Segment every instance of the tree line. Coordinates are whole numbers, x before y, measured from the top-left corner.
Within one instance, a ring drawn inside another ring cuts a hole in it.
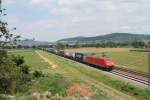
[[[83,44],[79,42],[77,42],[73,45],[69,45],[64,43],[58,42],[54,47],[58,49],[74,48],[89,47],[93,47],[100,48],[98,47],[104,48],[108,48],[108,47],[112,48],[127,47],[140,48],[144,48],[145,44],[143,41],[132,41],[134,42],[129,42],[117,43],[113,42],[99,43],[87,44]]]

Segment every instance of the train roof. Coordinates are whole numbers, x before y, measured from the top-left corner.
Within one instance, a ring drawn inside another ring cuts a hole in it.
[[[97,56],[90,55],[86,55],[86,57],[91,57],[99,59],[107,60],[111,58],[107,57]]]

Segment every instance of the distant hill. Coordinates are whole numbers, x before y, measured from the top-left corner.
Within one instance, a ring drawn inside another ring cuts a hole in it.
[[[76,43],[77,41],[81,43],[93,43],[108,42],[116,42],[116,43],[120,42],[118,43],[127,42],[139,41],[150,40],[150,35],[140,34],[123,33],[114,33],[110,34],[104,35],[92,37],[80,37],[68,38],[60,40],[59,41],[59,42],[70,43]]]
[[[22,40],[17,42],[17,45],[28,46],[33,46],[46,45],[50,44],[50,42],[36,41],[28,39],[24,40]]]

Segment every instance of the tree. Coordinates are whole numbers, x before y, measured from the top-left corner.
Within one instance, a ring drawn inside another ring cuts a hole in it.
[[[16,47],[20,49],[24,47],[22,45],[18,45],[18,46]]]
[[[0,93],[7,93],[12,94],[16,92],[16,90],[19,78],[20,77],[19,72],[20,72],[19,69],[17,69],[15,64],[12,62],[14,61],[12,61],[7,57],[3,57],[0,64],[0,70],[1,68],[0,73]]]
[[[21,85],[26,83],[30,78],[29,76],[31,76],[28,73],[29,71],[27,66],[22,66],[22,65],[24,62],[23,57],[19,56],[18,57],[14,56],[13,57],[10,55],[6,53],[8,52],[4,50],[4,47],[8,45],[6,44],[14,44],[20,36],[15,35],[9,32],[12,32],[6,27],[8,27],[8,23],[1,20],[1,17],[7,15],[2,12],[6,9],[1,10],[1,0],[0,1],[0,93],[12,94],[16,93],[19,89],[20,88],[21,90]],[[17,28],[13,28],[14,31]],[[28,75],[26,75],[27,73]]]
[[[138,41],[134,41],[133,43],[132,41],[132,46],[135,48],[143,48],[144,46],[144,42]]]
[[[18,40],[16,39],[20,38],[20,36],[12,34],[13,33],[9,33],[13,30],[16,30],[16,28],[14,28],[11,30],[8,29],[8,23],[1,20],[0,21],[0,47],[3,48],[6,44],[10,43],[8,44],[13,44]],[[3,13],[3,11],[7,10],[5,9],[1,9],[1,6],[0,9],[0,19],[3,19],[1,18],[7,14]],[[0,1],[0,7],[1,5],[1,0]]]
[[[0,73],[0,94],[2,93],[9,94],[13,94],[20,90],[22,85],[25,84],[31,80],[31,76],[29,72],[30,70],[29,71],[29,66],[25,65],[24,66],[24,62],[23,57],[19,56],[15,56],[8,54],[7,53],[5,50],[0,50],[0,58],[1,56],[0,63],[0,70],[1,68]]]
[[[80,41],[76,42],[75,47],[76,48],[80,48],[81,46],[80,42],[78,42]]]
[[[34,49],[37,47],[34,45],[31,47]]]
[[[58,42],[56,45],[56,49],[62,50],[60,49],[65,49],[65,47],[66,47],[64,43]]]

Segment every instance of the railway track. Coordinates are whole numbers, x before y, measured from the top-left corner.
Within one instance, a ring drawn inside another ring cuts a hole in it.
[[[111,73],[125,78],[135,81],[142,84],[148,85],[149,83],[149,75],[144,73],[139,72],[132,70],[127,69],[125,68],[115,67],[114,70],[111,71]]]
[[[117,66],[116,65],[112,71],[110,71],[110,73],[123,77],[137,82],[145,85],[149,85],[149,80],[150,76],[148,74],[140,72],[134,71],[136,70],[131,70],[126,68],[122,68]],[[68,59],[75,61],[74,59],[63,57],[65,56],[60,56],[65,58]],[[85,64],[85,63],[77,61],[77,62]],[[87,66],[91,66],[93,65],[89,65]],[[61,55],[56,55],[59,56]],[[47,50],[46,52],[48,52]]]

